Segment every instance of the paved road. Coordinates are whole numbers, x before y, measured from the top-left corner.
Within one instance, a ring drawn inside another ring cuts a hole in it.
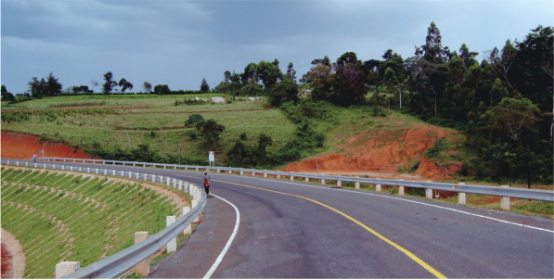
[[[219,174],[211,174],[212,180],[211,192],[235,205],[240,212],[240,223],[236,237],[210,278],[438,278],[554,278],[554,225],[552,220],[517,215],[503,212],[448,205],[427,200],[345,190],[286,181]],[[233,231],[237,217],[233,207],[219,198],[209,198],[205,210],[205,219],[177,252],[157,264],[149,278],[203,278],[219,256]],[[168,175],[201,185],[202,173],[154,169],[149,168],[146,172]],[[144,168],[108,166],[112,168],[138,171]],[[99,166],[76,164],[80,166]]]

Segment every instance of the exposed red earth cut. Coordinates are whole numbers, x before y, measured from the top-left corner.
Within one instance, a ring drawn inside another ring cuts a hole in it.
[[[88,159],[92,158],[81,149],[76,149],[65,143],[41,142],[40,144],[39,137],[29,134],[6,131],[1,131],[1,154],[2,158],[15,159],[31,159],[34,153],[38,157],[42,157],[41,150],[44,149],[44,156],[49,157],[85,158]]]
[[[432,126],[419,124],[407,129],[385,130],[374,132],[366,132],[345,139],[344,143],[335,147],[342,152],[328,154],[290,164],[285,167],[284,171],[313,173],[318,172],[332,174],[381,176],[383,178],[405,178],[441,180],[451,178],[450,174],[459,171],[459,164],[438,165],[423,157],[423,153],[429,148],[435,144],[436,140],[444,137],[448,138],[449,132]],[[404,166],[409,162],[420,157],[420,163],[418,169],[411,174],[402,174],[398,172],[399,167]]]

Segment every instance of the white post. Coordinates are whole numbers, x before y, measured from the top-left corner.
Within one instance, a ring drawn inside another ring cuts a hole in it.
[[[458,204],[466,204],[466,193],[458,192]],[[465,185],[465,183],[459,183],[459,185]]]
[[[55,269],[55,275],[56,279],[58,279],[75,272],[80,268],[79,262],[73,262],[75,261],[71,262],[61,262],[56,264]]]
[[[62,170],[65,170],[65,167],[66,166],[62,165]]]
[[[70,171],[73,171],[73,166],[70,166]]]
[[[263,177],[266,178],[267,178],[267,173],[265,171]]]
[[[177,248],[177,241],[176,237],[175,237],[168,242],[166,246],[167,246],[167,253],[175,252]],[[166,216],[166,227],[168,227],[176,221],[176,216]]]
[[[280,174],[277,174],[276,177],[278,179],[280,179]]]
[[[360,189],[360,182],[355,182],[355,189]]]
[[[506,210],[510,210],[510,202],[511,198],[509,197],[502,197],[501,200],[501,209]],[[502,188],[510,188],[510,186],[508,185],[501,185]]]
[[[240,173],[240,175],[243,175],[243,170],[241,170]]]
[[[87,173],[91,173],[91,168],[89,168],[91,167],[87,168]]]
[[[382,187],[381,184],[375,184],[376,191],[381,192],[382,191]],[[379,179],[381,178],[377,178],[375,179]]]
[[[178,182],[178,188],[179,190],[183,190],[183,182],[184,181],[180,180]]]
[[[325,185],[325,179],[321,179],[321,184],[324,185]]]
[[[342,186],[341,181],[339,180],[336,181],[336,186],[339,188],[343,187]]]
[[[183,232],[183,234],[191,234],[192,232],[192,228],[191,224],[188,224],[185,228]],[[190,212],[191,208],[188,206],[184,207],[182,209],[183,212],[182,213],[183,216]]]
[[[399,188],[398,194],[401,195],[405,195],[405,187],[403,186],[398,186]],[[402,180],[404,179],[400,179],[398,180]]]
[[[217,173],[221,173],[221,170],[219,169],[217,169]]]
[[[290,176],[290,181],[294,181],[294,176]]]
[[[309,182],[309,178],[307,176],[305,179],[305,182]]]
[[[144,277],[144,276],[148,276],[148,275],[150,271],[150,256],[139,263],[134,267],[136,273]],[[147,232],[135,232],[134,238],[135,244],[137,244],[143,241],[148,239],[149,233]]]
[[[129,172],[129,179],[133,178],[132,177],[132,173],[134,172]]]
[[[433,189],[432,189],[426,188],[428,189],[425,189],[426,194],[426,198],[431,199],[433,198]]]
[[[229,173],[230,174],[232,174],[232,170],[230,168]]]
[[[152,182],[155,182],[156,175],[153,174],[152,177]]]

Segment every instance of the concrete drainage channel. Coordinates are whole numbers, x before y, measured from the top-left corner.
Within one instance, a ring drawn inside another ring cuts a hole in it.
[[[80,268],[78,262],[61,262],[56,265],[56,278],[74,279],[79,278],[99,278],[103,279],[114,278],[128,271],[134,267],[136,273],[142,276],[148,275],[150,266],[150,256],[166,246],[168,254],[177,250],[177,237],[180,233],[191,234],[191,223],[197,221],[206,204],[206,194],[201,188],[186,181],[166,176],[144,173],[112,170],[105,168],[85,168],[44,163],[33,163],[2,159],[0,163],[10,165],[79,172],[120,177],[161,183],[188,193],[193,197],[191,207],[183,207],[181,216],[166,216],[166,229],[150,236],[148,232],[135,232],[135,245],[103,259],[84,268]]]

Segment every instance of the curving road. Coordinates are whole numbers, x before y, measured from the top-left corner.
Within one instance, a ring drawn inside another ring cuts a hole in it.
[[[149,278],[421,278],[554,278],[554,222],[548,219],[439,203],[429,200],[339,189],[288,181],[212,173],[211,193],[217,196],[208,200],[203,221],[177,252],[156,264]],[[145,168],[109,166],[109,168],[153,173],[170,176],[201,185],[203,173]],[[65,163],[67,165],[99,167],[97,165]],[[226,254],[221,254],[227,244],[230,244]]]

